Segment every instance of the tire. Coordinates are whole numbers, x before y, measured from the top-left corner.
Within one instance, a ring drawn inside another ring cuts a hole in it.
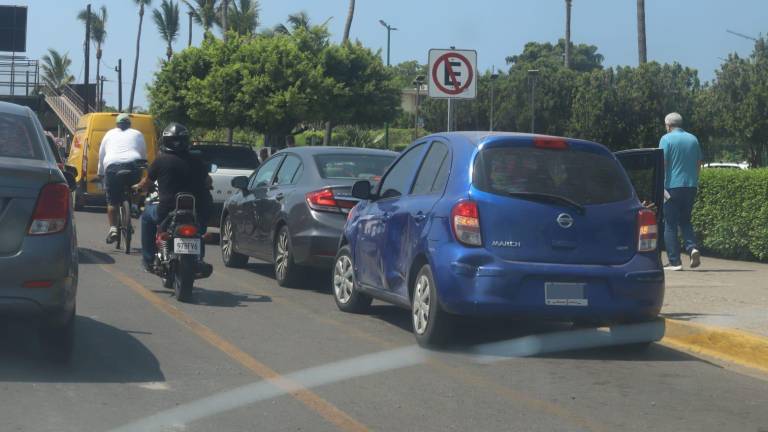
[[[44,322],[39,331],[39,339],[46,357],[57,363],[66,364],[71,360],[75,342],[75,320],[76,314],[74,310],[72,312],[63,324],[50,321]]]
[[[368,310],[372,302],[372,297],[358,290],[353,269],[353,264],[351,252],[349,246],[343,246],[337,254],[333,272],[333,295],[336,305],[341,311],[351,313],[362,313]]]
[[[423,264],[413,282],[411,304],[411,315],[414,335],[419,345],[424,346],[439,346],[445,344],[453,329],[454,318],[441,308],[437,295],[436,284],[429,264]]]
[[[173,281],[174,292],[178,301],[183,302],[187,302],[191,301],[192,295],[193,285],[195,278],[195,269],[196,259],[194,255],[183,255],[178,258]]]
[[[168,271],[165,277],[162,278],[163,287],[167,289],[171,289],[174,288],[174,272],[172,271]]]
[[[122,232],[123,231],[125,238],[124,246],[125,254],[130,254],[131,249],[132,231],[133,231],[130,210],[130,206],[126,200],[121,207],[121,224],[123,228]]]
[[[275,270],[275,275],[278,285],[285,287],[292,287],[296,285],[299,280],[299,274],[300,270],[293,260],[293,251],[289,231],[287,225],[280,228],[273,247],[273,259]]]
[[[73,206],[76,211],[81,211],[84,207],[85,201],[81,186],[79,184],[73,193]]]
[[[249,256],[238,253],[234,250],[235,241],[232,223],[230,218],[227,214],[224,219],[220,234],[220,243],[222,255],[222,259],[226,267],[235,268],[242,268],[248,263]]]

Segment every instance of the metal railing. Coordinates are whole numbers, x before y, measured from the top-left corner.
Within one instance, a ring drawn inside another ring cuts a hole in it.
[[[74,135],[79,119],[84,113],[83,107],[85,106],[85,101],[81,98],[68,86],[64,86],[60,89],[55,89],[45,84],[41,89],[47,103],[51,108],[69,132]]]
[[[7,96],[29,96],[34,95],[36,90],[40,84],[40,69],[38,60],[27,59],[26,57],[14,56],[0,56],[0,95]]]

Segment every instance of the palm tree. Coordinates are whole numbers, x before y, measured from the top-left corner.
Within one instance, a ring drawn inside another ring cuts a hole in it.
[[[171,0],[162,0],[160,9],[153,9],[153,18],[161,37],[166,43],[167,47],[166,52],[167,60],[170,61],[173,55],[173,50],[172,45],[179,33],[180,28],[179,13],[179,5]]]
[[[300,29],[306,30],[310,30],[311,26],[311,21],[308,15],[305,11],[301,11],[290,15],[289,16],[286,23],[290,26],[290,30],[287,25],[282,24],[278,24],[273,28],[274,33],[281,34],[290,34]]]
[[[138,65],[139,61],[141,34],[145,7],[150,5],[152,0],[133,0],[139,7],[139,23],[136,44],[136,49],[132,82],[131,90],[130,94],[128,112],[132,112],[134,103],[135,90],[137,81]]]
[[[55,49],[49,48],[47,53],[42,58],[42,78],[45,84],[50,87],[58,90],[74,81],[74,76],[70,75],[69,68],[71,65],[71,60],[66,53],[62,55]]]
[[[251,35],[255,33],[259,23],[259,2],[256,0],[240,0],[238,1],[233,1],[229,9],[228,18],[228,22],[229,30],[233,30],[240,35]]]
[[[565,55],[564,60],[566,68],[569,68],[571,64],[571,16],[572,0],[565,0],[566,8],[566,21],[565,44]]]
[[[646,32],[645,19],[645,0],[637,0],[637,16],[638,38],[638,44],[639,64],[643,64],[647,62]]]
[[[194,0],[195,6],[188,0],[183,0],[185,4],[190,10],[192,12],[193,20],[199,25],[203,27],[205,32],[208,33],[214,25],[219,24],[219,18],[217,15],[216,0]]]
[[[102,44],[104,43],[107,33],[105,28],[107,20],[107,11],[106,7],[102,5],[98,14],[91,12],[90,23],[90,37],[96,48],[96,88],[98,105],[99,105],[102,97],[99,93],[100,63],[102,56]],[[78,14],[78,19],[84,22],[88,22],[88,9],[83,9]]]
[[[355,0],[350,0],[349,5],[348,12],[343,35],[342,44],[346,44],[348,42],[353,18],[354,14],[355,4]]]

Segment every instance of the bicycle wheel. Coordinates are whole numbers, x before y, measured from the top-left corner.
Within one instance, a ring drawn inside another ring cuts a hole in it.
[[[125,253],[129,255],[131,250],[132,230],[132,223],[130,209],[130,205],[129,201],[124,201],[122,207],[122,217],[121,224],[123,228],[123,233],[125,241]]]
[[[123,233],[122,235],[123,229],[123,207],[121,204],[117,209],[118,212],[117,217],[117,234],[115,244],[116,249],[121,250],[122,241]]]

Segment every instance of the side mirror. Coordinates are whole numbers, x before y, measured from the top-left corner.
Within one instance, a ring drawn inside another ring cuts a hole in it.
[[[232,178],[231,183],[232,187],[245,192],[248,188],[249,178],[245,176],[239,176]]]
[[[359,180],[353,184],[351,194],[352,196],[361,200],[369,200],[371,197],[371,189],[372,189],[370,181],[366,180]]]
[[[76,190],[77,186],[77,182],[75,176],[69,170],[65,170],[63,173],[68,185],[69,189],[72,191]]]

